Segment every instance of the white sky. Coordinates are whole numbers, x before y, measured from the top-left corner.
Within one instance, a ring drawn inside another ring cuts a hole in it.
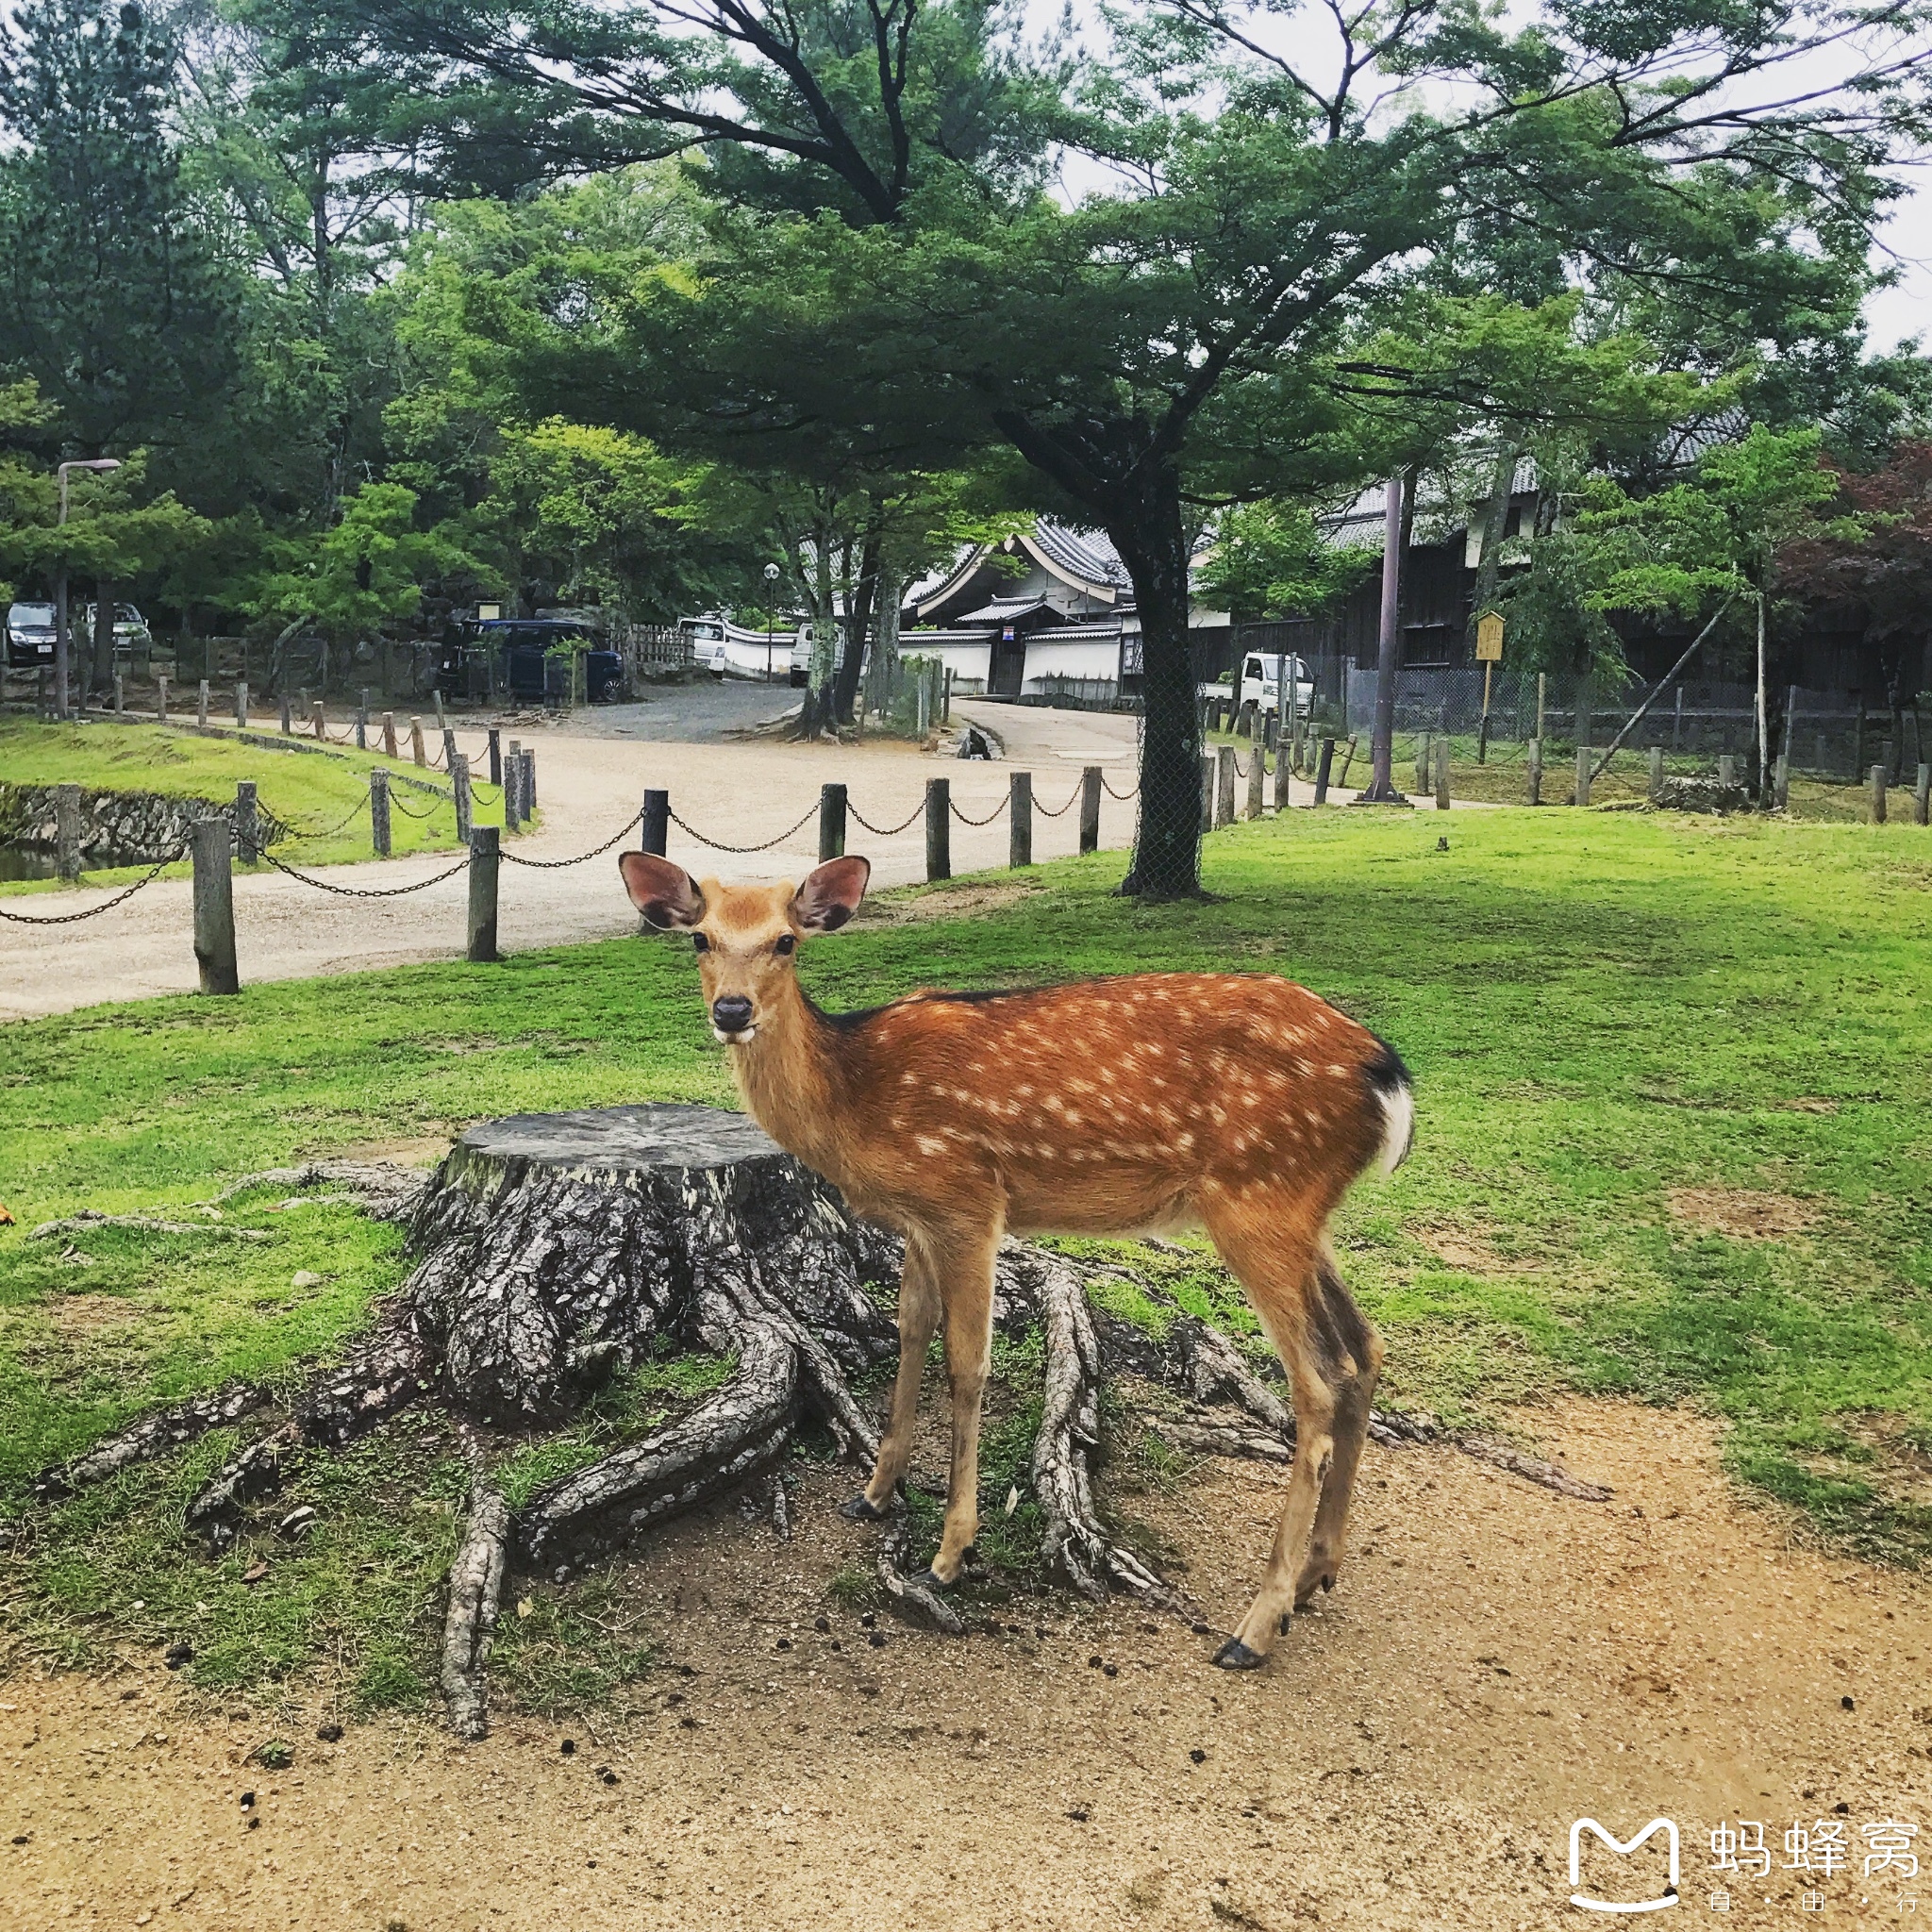
[[[1881,354],[1914,337],[1922,338],[1922,346],[1932,350],[1932,163],[1901,169],[1900,177],[1911,190],[1881,229],[1879,260],[1899,270],[1897,286],[1877,291],[1866,304],[1869,352]],[[1777,78],[1778,92],[1787,96],[1830,84],[1843,65],[1830,58],[1816,58],[1805,62],[1792,62]],[[1066,0],[1024,0],[1026,15],[1045,30],[1059,19]],[[1072,0],[1089,47],[1102,43],[1091,0]],[[1256,37],[1278,46],[1285,33],[1294,33],[1284,8]],[[1532,11],[1526,0],[1508,0],[1508,12]],[[1069,177],[1066,186],[1077,194],[1090,184]],[[1310,14],[1317,32],[1326,24],[1320,13]],[[1319,74],[1322,53],[1313,56]]]

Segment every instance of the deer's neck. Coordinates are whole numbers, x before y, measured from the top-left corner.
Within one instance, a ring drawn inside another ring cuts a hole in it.
[[[847,1121],[845,1069],[836,1028],[791,979],[769,1006],[753,1042],[729,1049],[735,1076],[749,1113],[775,1141],[836,1183],[841,1181],[841,1124]]]

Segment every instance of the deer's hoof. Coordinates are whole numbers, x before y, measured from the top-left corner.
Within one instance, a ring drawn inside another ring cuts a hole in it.
[[[1260,1668],[1266,1660],[1264,1655],[1248,1648],[1238,1637],[1231,1637],[1215,1655],[1212,1662],[1222,1669],[1247,1671]]]
[[[907,1579],[913,1585],[929,1591],[942,1593],[952,1589],[958,1578],[949,1582],[940,1577],[930,1566]]]
[[[886,1513],[872,1504],[862,1491],[841,1506],[841,1514],[846,1519],[857,1522],[872,1522],[883,1520]]]

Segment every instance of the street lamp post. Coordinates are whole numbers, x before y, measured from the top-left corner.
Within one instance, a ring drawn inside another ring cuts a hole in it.
[[[56,672],[56,717],[64,721],[69,715],[70,657],[68,616],[68,569],[63,558],[57,576]],[[113,471],[122,466],[120,458],[71,459],[58,465],[58,526],[65,528],[69,508],[69,474],[75,469],[101,473]]]
[[[774,615],[771,602],[780,572],[775,563],[767,563],[763,571],[766,586],[767,607],[767,682],[774,681],[774,668],[773,664]]]

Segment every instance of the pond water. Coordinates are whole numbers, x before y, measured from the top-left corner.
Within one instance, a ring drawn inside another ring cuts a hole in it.
[[[57,853],[54,845],[26,843],[11,844],[0,842],[0,882],[51,878],[58,876]],[[92,873],[152,863],[152,858],[143,853],[108,847],[89,850],[83,857],[83,871]]]

